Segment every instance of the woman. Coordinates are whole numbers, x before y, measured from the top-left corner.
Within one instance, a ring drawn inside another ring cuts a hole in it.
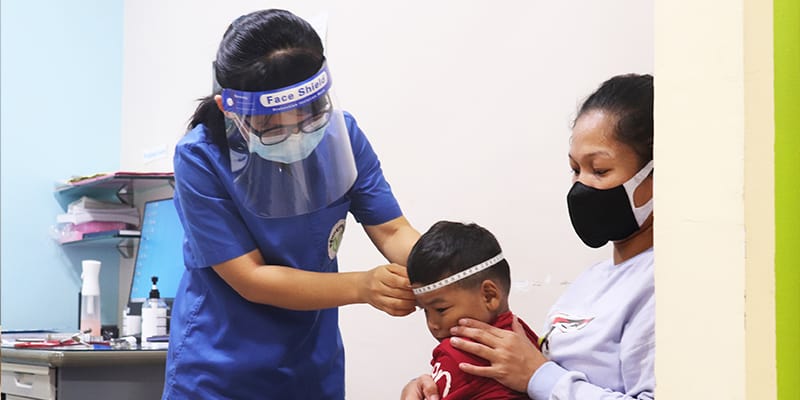
[[[613,242],[613,257],[589,268],[576,279],[550,310],[543,336],[541,353],[528,340],[516,322],[514,331],[503,330],[475,320],[463,319],[451,330],[453,347],[488,360],[489,366],[459,365],[464,372],[494,379],[514,390],[527,393],[531,399],[654,399],[655,316],[652,194],[653,144],[653,81],[650,75],[623,75],[606,80],[582,105],[573,127],[568,160],[573,172],[573,186],[567,197],[570,218],[576,233],[590,247],[601,247],[609,241]],[[406,385],[402,399],[437,399],[436,387],[430,376],[424,375]]]
[[[190,122],[190,130],[175,147],[175,202],[186,233],[184,252],[186,269],[174,304],[163,399],[206,398],[344,399],[344,351],[338,327],[337,306],[365,302],[393,316],[404,316],[414,311],[414,300],[403,264],[419,235],[405,219],[381,171],[379,160],[352,116],[336,108],[331,91],[331,81],[320,38],[307,22],[284,10],[264,10],[240,17],[227,28],[217,52],[214,71],[219,90],[202,100]],[[392,263],[363,272],[339,273],[336,256],[348,211],[360,222],[379,251]]]

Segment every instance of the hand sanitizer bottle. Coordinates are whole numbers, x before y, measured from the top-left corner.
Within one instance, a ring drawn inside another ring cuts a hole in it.
[[[81,276],[82,280],[80,314],[80,329],[83,333],[90,329],[89,336],[101,336],[101,310],[100,295],[99,274],[101,266],[101,262],[96,260],[82,260],[82,272]]]
[[[157,288],[158,277],[154,275],[151,279],[153,284],[148,298],[142,306],[142,318],[141,341],[142,347],[148,347],[149,344],[147,339],[153,336],[163,335],[167,335],[167,306],[165,301],[160,298],[160,294]]]

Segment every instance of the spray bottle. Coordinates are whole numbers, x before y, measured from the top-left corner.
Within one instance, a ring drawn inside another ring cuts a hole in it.
[[[151,277],[152,287],[148,298],[142,306],[142,316],[141,343],[144,348],[148,345],[147,339],[153,336],[167,335],[167,305],[165,301],[160,298],[160,294],[157,288],[158,276]]]
[[[96,260],[82,260],[82,272],[81,276],[82,280],[80,314],[80,329],[83,333],[90,329],[89,336],[101,336],[101,311],[100,294],[99,275],[101,266],[101,262]]]

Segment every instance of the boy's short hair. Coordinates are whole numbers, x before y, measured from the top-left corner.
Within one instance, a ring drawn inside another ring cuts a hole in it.
[[[439,221],[423,234],[411,250],[407,263],[407,270],[410,282],[414,284],[428,285],[488,260],[502,252],[498,242],[494,235],[484,228],[474,223],[467,224],[447,221]],[[453,284],[465,288],[474,288],[486,279],[490,279],[498,283],[507,296],[510,288],[510,271],[508,262],[504,259],[496,264],[474,275],[459,281]]]

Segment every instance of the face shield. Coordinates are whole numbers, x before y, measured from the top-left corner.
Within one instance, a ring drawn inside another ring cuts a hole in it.
[[[245,207],[261,217],[274,218],[295,216],[309,213],[325,207],[342,197],[354,183],[357,172],[343,113],[334,105],[327,65],[323,64],[322,68],[309,79],[288,87],[264,92],[248,92],[229,89],[222,89],[222,100],[235,189]]]

